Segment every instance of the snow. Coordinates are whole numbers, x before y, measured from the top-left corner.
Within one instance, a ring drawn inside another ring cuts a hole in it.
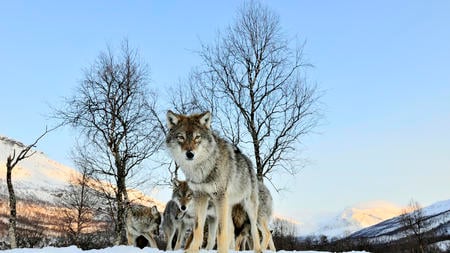
[[[10,253],[83,253],[87,252],[96,253],[135,253],[139,252],[148,253],[152,253],[167,252],[165,251],[153,248],[148,248],[140,249],[135,247],[129,246],[116,246],[108,248],[103,249],[82,251],[82,250],[74,246],[62,248],[48,247],[37,249],[33,248],[21,249],[6,250],[1,252]],[[317,251],[276,251],[280,253],[291,252],[301,252],[308,253],[319,252]],[[211,251],[204,250],[200,250],[200,253],[212,252],[216,253],[216,250],[209,250]],[[180,253],[184,252],[183,250],[173,251]],[[254,251],[239,251],[241,252],[245,252],[249,253]],[[353,252],[366,252],[364,251],[350,251]],[[231,252],[237,252],[235,251],[228,251]]]
[[[427,207],[422,208],[424,215],[428,216],[435,215],[445,212],[449,211],[450,209],[450,198],[449,200],[445,200],[437,202]]]

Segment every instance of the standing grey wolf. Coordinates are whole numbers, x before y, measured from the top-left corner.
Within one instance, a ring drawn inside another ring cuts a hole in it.
[[[198,252],[203,240],[203,230],[206,217],[208,202],[212,202],[216,210],[218,221],[218,252],[222,253],[227,252],[232,239],[229,231],[231,227],[231,206],[241,203],[249,217],[252,237],[255,252],[261,252],[257,222],[258,202],[257,181],[255,173],[250,160],[236,148],[211,130],[211,113],[207,112],[201,114],[185,115],[176,114],[168,110],[167,117],[169,130],[166,139],[168,149],[172,157],[182,170],[190,187],[194,193],[196,212],[196,218],[192,242],[187,251]]]
[[[181,248],[187,231],[194,227],[195,219],[195,214],[193,192],[189,187],[187,181],[182,181],[174,180],[174,186],[172,198],[166,205],[163,215],[162,229],[165,235],[167,242],[166,250],[170,250],[174,249],[177,250]],[[215,244],[217,226],[213,206],[208,206],[208,232],[209,230],[207,248],[209,250],[213,248]],[[177,240],[174,248],[172,248],[173,238],[176,232],[177,234]]]
[[[175,233],[177,233],[177,238],[174,250],[180,249],[182,244],[184,240],[185,235],[188,229],[192,229],[194,225],[195,219],[195,212],[193,202],[193,192],[189,187],[186,181],[181,181],[175,180],[172,198],[166,205],[163,215],[162,229],[164,233],[167,243],[166,250],[172,250],[172,244]]]
[[[273,200],[269,190],[262,182],[258,181],[259,203],[257,223],[258,221],[258,227],[261,232],[262,236],[262,241],[261,246],[263,250],[267,249],[269,247],[271,251],[276,251],[273,241],[272,235],[269,229],[268,225],[272,216],[273,208]],[[235,233],[236,239],[235,248],[236,250],[245,249],[246,244],[251,242],[248,241],[250,234],[250,225],[247,214],[241,205],[235,205],[232,210],[232,215],[233,223],[235,227]]]
[[[157,244],[154,238],[155,235],[159,235],[159,226],[161,222],[161,216],[156,206],[151,207],[147,207],[142,205],[130,205],[127,212],[126,227],[128,241],[128,245],[132,245],[137,246],[137,238],[141,236],[145,237],[153,248],[157,248]]]

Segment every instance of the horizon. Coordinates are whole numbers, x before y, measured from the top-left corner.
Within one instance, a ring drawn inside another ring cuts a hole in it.
[[[405,207],[412,198],[424,206],[449,198],[450,158],[448,154],[450,147],[450,75],[448,68],[450,61],[449,2],[383,1],[372,3],[354,1],[324,3],[301,1],[272,2],[260,1],[280,16],[281,26],[287,37],[306,42],[304,49],[305,59],[315,67],[307,70],[307,79],[325,93],[321,101],[324,118],[314,134],[308,136],[299,143],[297,154],[306,160],[305,167],[295,176],[279,175],[276,181],[289,189],[279,193],[269,186],[274,198],[274,211],[290,218],[300,220],[323,216],[356,204],[381,200]],[[154,2],[110,3],[81,1],[76,3],[15,1],[3,4],[0,17],[0,31],[4,37],[0,49],[0,73],[3,78],[2,90],[0,134],[20,141],[26,145],[34,141],[46,128],[56,124],[50,117],[50,106],[60,106],[63,98],[72,96],[83,74],[83,69],[89,67],[108,46],[118,47],[124,38],[128,38],[130,45],[138,49],[141,57],[149,65],[152,90],[160,90],[161,105],[166,104],[167,88],[185,78],[192,68],[201,64],[200,59],[194,52],[200,49],[200,42],[212,43],[218,30],[223,30],[232,22],[243,1],[211,2]],[[65,127],[51,133],[39,142],[37,148],[56,161],[74,168],[69,154],[77,138],[75,131]],[[160,108],[162,113],[171,108]]]

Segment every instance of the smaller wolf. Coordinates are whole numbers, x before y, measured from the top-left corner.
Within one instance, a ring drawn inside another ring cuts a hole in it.
[[[170,199],[166,205],[163,215],[162,229],[165,235],[167,242],[166,250],[177,250],[181,248],[185,238],[186,232],[194,227],[195,221],[195,206],[193,192],[189,187],[187,181],[182,181],[174,180],[174,188],[171,201]],[[209,250],[213,248],[215,244],[217,227],[217,221],[214,208],[211,202],[208,207],[207,214],[209,230],[208,241],[206,248]],[[173,239],[176,232],[177,236],[175,247],[173,249]],[[191,238],[190,237],[186,245],[190,243]]]
[[[174,250],[180,249],[185,237],[186,232],[194,226],[195,219],[195,214],[193,204],[193,192],[188,186],[187,181],[182,181],[174,180],[174,188],[172,198],[166,205],[163,215],[162,229],[164,233],[167,243],[166,250],[172,250],[172,246],[173,240],[175,233],[177,233],[177,238]]]
[[[137,246],[137,238],[141,236],[145,237],[153,248],[157,248],[157,244],[154,238],[155,235],[159,235],[159,226],[161,223],[161,216],[156,206],[151,207],[147,207],[142,205],[131,205],[128,209],[126,223],[126,228],[128,241],[128,245],[132,245]]]

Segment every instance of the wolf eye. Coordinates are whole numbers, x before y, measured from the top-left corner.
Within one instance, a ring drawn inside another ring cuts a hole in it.
[[[184,136],[180,135],[179,135],[176,137],[179,142],[183,142],[185,140]]]
[[[186,197],[188,198],[186,199],[190,199],[188,200],[192,199],[192,194],[188,194]]]
[[[196,141],[200,141],[201,139],[201,135],[196,135],[194,139]]]

